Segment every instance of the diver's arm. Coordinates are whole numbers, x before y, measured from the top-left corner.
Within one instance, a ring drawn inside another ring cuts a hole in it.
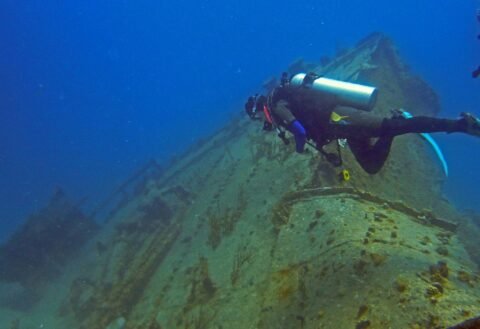
[[[273,113],[277,119],[278,118],[280,124],[285,127],[294,135],[296,143],[296,151],[299,153],[303,153],[306,141],[306,131],[302,124],[297,120],[291,111],[289,103],[285,100],[281,99],[274,105]]]
[[[304,151],[305,145],[307,140],[306,131],[302,124],[297,120],[294,120],[288,127],[289,131],[294,135],[296,144],[296,152],[301,153],[305,152]]]

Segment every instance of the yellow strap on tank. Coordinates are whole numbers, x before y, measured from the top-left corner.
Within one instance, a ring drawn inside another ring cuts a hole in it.
[[[338,122],[344,119],[348,118],[348,116],[342,116],[334,112],[332,112],[330,118],[331,121],[334,122]]]

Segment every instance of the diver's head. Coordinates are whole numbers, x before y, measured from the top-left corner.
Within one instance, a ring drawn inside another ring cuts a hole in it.
[[[286,86],[290,84],[290,81],[289,76],[287,72],[283,72],[281,77],[280,84],[282,87]]]

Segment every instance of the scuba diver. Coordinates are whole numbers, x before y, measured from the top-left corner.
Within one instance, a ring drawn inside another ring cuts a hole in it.
[[[341,159],[334,154],[325,152],[322,147],[334,140],[346,140],[359,165],[369,174],[375,174],[382,168],[389,154],[394,137],[409,133],[452,132],[461,132],[480,137],[480,121],[470,113],[461,113],[460,119],[449,119],[421,116],[413,117],[406,112],[399,110],[394,110],[391,117],[384,117],[367,111],[374,107],[377,92],[376,88],[359,85],[320,77],[314,73],[305,74],[301,73],[294,76],[289,80],[282,79],[282,83],[271,91],[268,97],[258,96],[250,98],[245,107],[247,113],[254,119],[261,109],[265,116],[264,130],[271,130],[275,128],[284,142],[288,143],[285,137],[285,129],[293,134],[296,146],[296,152],[303,153],[307,142],[315,148],[337,167],[341,164]]]

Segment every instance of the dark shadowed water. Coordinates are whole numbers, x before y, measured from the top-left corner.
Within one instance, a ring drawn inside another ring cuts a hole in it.
[[[76,201],[88,196],[87,205],[91,207],[136,169],[152,157],[163,163],[196,140],[220,127],[242,108],[245,97],[256,91],[265,79],[280,72],[294,60],[300,57],[313,61],[352,45],[373,31],[381,31],[393,38],[407,62],[439,92],[443,107],[442,115],[455,116],[462,111],[480,112],[480,80],[471,79],[471,71],[480,64],[480,40],[476,39],[480,26],[475,17],[476,3],[472,1],[412,1],[383,2],[370,0],[330,1],[233,1],[229,0],[129,1],[21,1],[3,0],[0,5],[0,240],[4,239],[24,220],[26,215],[44,205],[56,186],[62,186]],[[438,140],[445,152],[452,172],[445,190],[461,207],[480,209],[477,200],[479,183],[480,140],[465,136],[439,136]]]

